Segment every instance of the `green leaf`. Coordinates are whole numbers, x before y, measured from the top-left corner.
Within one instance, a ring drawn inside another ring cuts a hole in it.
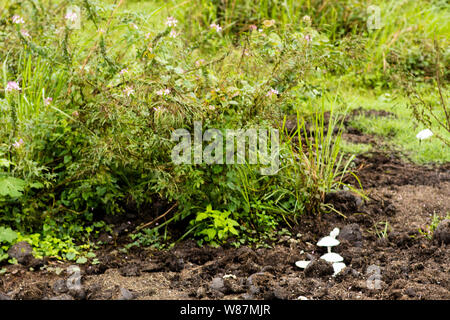
[[[77,264],[83,264],[87,262],[87,258],[85,257],[79,257],[76,261]]]
[[[18,238],[18,237],[17,233],[10,228],[0,227],[0,243],[5,242],[11,243]]]
[[[207,218],[208,218],[208,214],[205,212],[201,212],[197,214],[196,221],[201,221]]]
[[[8,196],[13,198],[17,198],[21,196],[22,196],[22,192],[23,192],[26,185],[25,181],[21,179],[12,177],[0,177],[0,196]]]
[[[9,168],[9,167],[11,163],[10,161],[6,159],[0,158],[0,167],[5,167]]]
[[[207,236],[207,241],[211,241],[216,235],[216,230],[212,229],[205,229],[201,231],[200,234],[203,234]]]

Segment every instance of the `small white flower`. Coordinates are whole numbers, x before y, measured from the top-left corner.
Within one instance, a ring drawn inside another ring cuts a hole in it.
[[[311,17],[307,15],[305,15],[302,19],[305,24],[310,25],[311,23]]]
[[[132,87],[127,86],[124,90],[124,93],[128,96],[133,95],[134,93],[134,89],[130,88]]]
[[[433,134],[431,130],[427,129],[420,131],[416,136],[419,140],[423,140],[428,138],[432,136],[433,136]]]
[[[131,23],[130,25],[132,25],[130,26],[136,30],[140,29],[138,27],[135,23]]]
[[[165,23],[168,27],[172,27],[177,26],[178,21],[173,17],[168,17]]]
[[[12,18],[12,22],[15,24],[23,24],[24,22],[23,18],[17,15],[14,15]]]
[[[98,33],[103,34],[107,31],[104,30],[106,29],[100,28],[98,29]]]

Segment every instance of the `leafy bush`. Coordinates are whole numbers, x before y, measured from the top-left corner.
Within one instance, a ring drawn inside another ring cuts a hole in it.
[[[42,1],[7,4],[0,17],[0,42],[9,52],[1,51],[2,69],[1,115],[0,178],[4,182],[0,188],[0,221],[22,234],[35,244],[40,241],[41,253],[73,259],[90,245],[76,249],[71,238],[89,243],[96,232],[106,228],[100,221],[106,215],[123,214],[130,208],[139,211],[151,206],[156,199],[177,204],[179,211],[166,223],[186,219],[191,220],[197,237],[217,245],[232,236],[271,231],[278,225],[302,214],[318,212],[323,193],[339,187],[336,178],[343,174],[338,156],[339,140],[323,134],[323,122],[315,124],[317,135],[305,153],[301,146],[287,146],[289,157],[283,158],[281,175],[261,177],[258,165],[175,165],[169,156],[174,145],[170,134],[177,128],[193,129],[194,121],[202,121],[204,130],[211,128],[229,129],[259,127],[279,128],[285,114],[295,112],[299,103],[307,100],[307,94],[319,92],[310,85],[309,78],[321,78],[327,72],[340,73],[356,64],[359,49],[355,49],[354,56],[344,54],[351,46],[347,38],[335,46],[330,39],[307,24],[299,27],[266,22],[262,30],[242,30],[246,37],[239,40],[204,22],[195,25],[184,18],[185,30],[174,18],[146,23],[152,17],[121,10],[98,1],[71,1],[81,8],[81,29],[72,29],[70,18],[66,16],[67,3],[56,4]],[[243,1],[235,9],[225,8],[224,16],[218,11],[208,18],[216,22],[232,20],[240,23],[233,10],[242,18],[242,7],[250,3]],[[266,1],[260,10],[261,17],[286,17],[290,12],[275,12],[274,2]],[[157,243],[158,235],[142,233],[142,243]],[[333,9],[322,14],[338,17]]]

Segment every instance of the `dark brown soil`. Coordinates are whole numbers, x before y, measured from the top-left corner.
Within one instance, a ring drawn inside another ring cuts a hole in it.
[[[193,241],[184,241],[168,251],[136,249],[124,254],[112,244],[98,251],[99,265],[81,266],[82,284],[81,291],[74,292],[65,287],[66,280],[71,276],[66,271],[69,264],[49,261],[43,270],[31,271],[20,265],[8,265],[6,274],[0,277],[0,299],[139,299],[297,299],[301,296],[312,299],[450,299],[450,244],[438,243],[418,230],[428,230],[433,214],[444,218],[450,211],[450,164],[439,166],[419,166],[403,162],[400,158],[379,153],[373,153],[357,157],[357,173],[368,199],[362,199],[347,191],[327,195],[327,201],[346,216],[330,213],[314,218],[305,216],[291,232],[293,236],[284,236],[270,248],[199,248]],[[339,227],[341,244],[333,249],[344,257],[347,267],[333,278],[331,265],[317,259],[327,250],[314,245],[320,238],[326,235],[335,227]],[[305,271],[295,266],[296,260],[315,260]],[[440,230],[448,229],[446,224]]]

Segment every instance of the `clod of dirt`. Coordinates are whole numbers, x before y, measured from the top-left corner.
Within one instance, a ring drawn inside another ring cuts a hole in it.
[[[388,237],[389,241],[390,241],[396,244],[398,248],[403,248],[411,246],[414,241],[414,238],[409,235],[407,234],[409,233],[402,232],[404,233],[392,232]]]
[[[313,261],[305,268],[304,273],[306,277],[322,277],[331,275],[335,272],[334,271],[332,264],[327,262],[326,261],[322,259],[318,259]]]
[[[434,232],[433,236],[433,240],[437,242],[439,244],[450,244],[450,219],[446,219],[446,220],[441,221]]]
[[[67,293],[68,291],[67,284],[66,286],[66,281],[62,279],[60,279],[56,281],[55,282],[53,285],[53,292],[56,294],[60,294]]]
[[[11,297],[8,296],[8,295],[1,293],[0,294],[0,301],[7,300],[12,300]]]
[[[24,241],[22,241],[13,245],[8,251],[9,256],[16,259],[18,263],[25,265],[27,264],[34,258],[32,254],[33,251],[31,246],[28,242]]]
[[[227,278],[225,279],[224,280],[224,284],[226,291],[227,294],[238,294],[243,293],[246,291],[241,281],[237,279],[231,278]]]
[[[362,234],[359,225],[355,223],[351,224],[350,224],[343,227],[338,236],[339,241],[340,240],[345,240],[354,245],[359,247],[362,246]]]
[[[332,204],[334,208],[344,214],[349,213],[354,213],[362,210],[364,204],[361,198],[355,195],[349,191],[336,191],[338,192],[333,192],[326,194],[325,199],[325,203]]]
[[[133,300],[135,297],[135,295],[130,291],[125,288],[120,288],[120,294],[118,300]]]
[[[119,273],[123,276],[128,277],[136,276],[140,276],[141,274],[140,270],[138,266],[133,264],[129,264],[119,269]]]
[[[84,300],[86,297],[86,293],[83,287],[76,287],[71,289],[70,289],[68,293],[74,298],[78,300]]]

